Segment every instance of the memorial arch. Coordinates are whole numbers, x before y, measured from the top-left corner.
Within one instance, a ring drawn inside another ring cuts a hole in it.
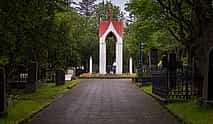
[[[102,74],[106,74],[106,52],[107,54],[106,47],[106,40],[109,35],[113,35],[114,39],[115,37],[116,51],[115,49],[116,55],[115,54],[116,58],[115,60],[116,66],[116,74],[122,74],[123,72],[123,30],[123,22],[121,21],[113,21],[112,18],[112,14],[110,10],[110,19],[107,21],[100,21],[99,24],[99,73]]]

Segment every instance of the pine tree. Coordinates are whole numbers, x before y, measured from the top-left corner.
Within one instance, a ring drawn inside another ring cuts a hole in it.
[[[95,4],[96,0],[81,0],[83,1],[78,3],[78,7],[75,8],[79,11],[80,14],[88,17],[93,15],[93,14],[95,10]]]

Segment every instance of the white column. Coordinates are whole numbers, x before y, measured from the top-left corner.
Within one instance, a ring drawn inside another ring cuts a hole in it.
[[[92,57],[90,55],[89,66],[90,64],[89,68],[89,72],[91,75],[93,71],[92,68],[93,62],[92,61]]]
[[[132,57],[130,57],[129,62],[129,73],[132,74],[133,74],[133,70]]]
[[[105,42],[101,42],[100,40],[100,45],[99,50],[100,54],[99,52],[99,73],[102,74],[106,74],[106,43]]]
[[[123,45],[122,38],[119,38],[119,41],[117,41],[116,46],[116,63],[117,65],[116,70],[116,74],[122,74],[123,72]]]

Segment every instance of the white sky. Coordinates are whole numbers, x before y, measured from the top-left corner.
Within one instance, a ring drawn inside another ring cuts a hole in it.
[[[125,3],[126,3],[130,0],[111,0],[111,2],[115,5],[120,7],[123,12],[125,7]],[[83,0],[73,0],[77,2],[81,1]],[[102,2],[103,0],[98,0],[96,1],[98,2]],[[108,1],[110,0],[105,0],[103,1]]]

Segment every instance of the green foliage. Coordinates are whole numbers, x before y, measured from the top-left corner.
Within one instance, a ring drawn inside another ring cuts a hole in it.
[[[116,47],[116,44],[115,46],[116,42],[116,40],[115,42],[116,38],[110,37],[106,40],[106,42],[107,46],[106,44],[107,58],[107,65],[113,65],[113,64],[115,61],[116,54],[115,56],[116,52],[115,54],[116,49],[115,51]]]
[[[165,16],[164,18],[162,10],[163,11],[160,6],[156,1],[148,0],[133,0],[128,4],[127,10],[136,17],[136,20],[132,23],[129,24],[126,30],[125,39],[126,45],[129,52],[135,59],[137,59],[139,52],[140,42],[142,41],[145,45],[145,53],[148,53],[149,49],[152,48],[157,48],[162,51],[166,51],[174,48],[179,45],[178,44],[175,39],[167,29],[167,23],[169,23],[165,21]]]
[[[93,57],[98,59],[98,44],[97,25],[98,23],[95,17],[89,18],[79,15],[73,8],[69,8],[67,2],[62,0],[53,1],[51,0],[36,0],[26,1],[20,0],[16,1],[14,0],[10,1],[2,0],[0,6],[0,41],[2,45],[0,47],[0,64],[23,63],[29,63],[27,62],[35,61],[42,64],[46,63],[50,63],[57,67],[63,67],[72,66],[85,65],[89,56],[93,56]]]
[[[100,19],[104,21],[105,20],[109,20],[109,10],[112,9],[113,19],[114,20],[122,19],[123,15],[124,16],[122,12],[121,12],[119,7],[114,5],[113,5],[111,1],[107,1],[106,3],[104,2],[102,2],[96,5],[95,15],[97,18],[99,22]]]

